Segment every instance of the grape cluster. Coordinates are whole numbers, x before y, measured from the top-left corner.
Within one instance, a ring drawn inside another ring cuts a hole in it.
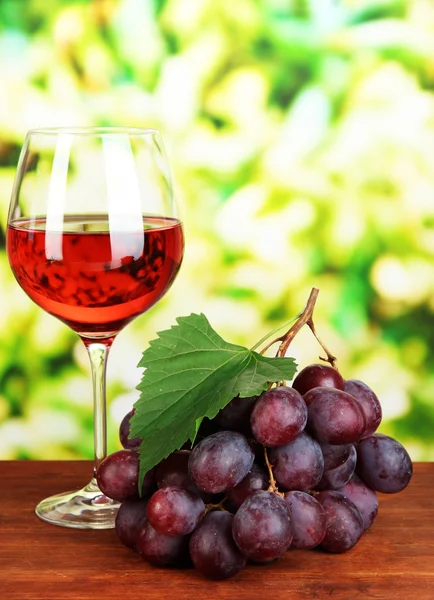
[[[98,469],[97,479],[101,489],[106,495],[122,503],[116,517],[116,533],[123,544],[136,550],[149,563],[159,566],[193,566],[203,575],[212,579],[226,579],[238,573],[248,563],[269,563],[291,548],[311,549],[317,547],[335,554],[350,550],[375,520],[378,510],[377,492],[396,493],[407,487],[413,472],[409,455],[400,443],[388,436],[376,432],[382,417],[380,402],[374,392],[360,380],[344,380],[332,366],[315,364],[302,369],[290,386],[279,385],[264,392],[258,397],[233,399],[213,420],[204,419],[193,448],[177,450],[144,476],[141,499],[138,494],[138,439],[128,439],[130,411],[121,422],[120,437],[124,449],[108,456]]]

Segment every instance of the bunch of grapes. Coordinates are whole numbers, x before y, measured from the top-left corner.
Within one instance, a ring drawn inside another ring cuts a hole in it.
[[[137,551],[149,563],[159,566],[193,566],[203,575],[212,579],[227,579],[245,567],[247,562],[266,563],[273,561],[291,548],[318,548],[335,553],[350,550],[375,520],[378,510],[377,492],[396,493],[408,486],[412,473],[412,463],[404,447],[391,437],[376,432],[382,417],[380,402],[374,392],[360,380],[343,380],[338,370],[329,365],[313,364],[302,370],[290,386],[278,385],[267,390],[258,397],[235,398],[212,420],[204,419],[193,448],[179,450],[171,454],[145,476],[141,499],[138,495],[138,447],[141,439],[128,439],[130,413],[125,416],[120,428],[120,437],[124,449],[107,457],[98,468],[97,479],[103,493],[122,503],[116,517],[116,532],[121,542]]]

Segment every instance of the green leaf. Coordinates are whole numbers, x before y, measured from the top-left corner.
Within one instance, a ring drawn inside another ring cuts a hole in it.
[[[200,421],[204,417],[211,419],[236,396],[246,397],[259,394],[267,388],[269,382],[291,379],[297,366],[292,358],[266,358],[247,348],[226,342],[215,332],[204,314],[177,318],[177,324],[168,330],[158,333],[158,338],[151,341],[138,366],[145,368],[141,383],[136,388],[142,392],[135,406],[135,413],[131,420],[131,437],[141,436],[140,459],[140,482],[149,470],[172,452],[182,446],[184,442],[195,437]]]

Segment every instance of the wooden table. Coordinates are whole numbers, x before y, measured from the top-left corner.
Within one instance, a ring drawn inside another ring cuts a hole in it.
[[[222,582],[206,581],[193,570],[156,569],[148,565],[136,554],[118,543],[114,531],[82,531],[53,526],[40,521],[33,512],[35,504],[45,496],[70,489],[77,489],[90,477],[91,467],[88,462],[0,462],[0,600],[141,600],[197,600],[202,599],[223,600],[357,600],[361,599],[404,600],[434,600],[434,463],[416,463],[413,480],[406,490],[396,495],[381,495],[379,517],[354,549],[339,556],[320,551],[289,551],[275,563],[265,566],[250,566],[232,579]]]

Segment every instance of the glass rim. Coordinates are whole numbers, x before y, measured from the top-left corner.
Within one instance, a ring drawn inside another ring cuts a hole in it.
[[[134,136],[159,135],[159,131],[155,128],[151,128],[127,126],[63,126],[59,127],[40,127],[29,129],[27,132],[27,137],[35,135],[56,135],[65,134],[69,135],[90,136],[113,135],[127,135]]]

